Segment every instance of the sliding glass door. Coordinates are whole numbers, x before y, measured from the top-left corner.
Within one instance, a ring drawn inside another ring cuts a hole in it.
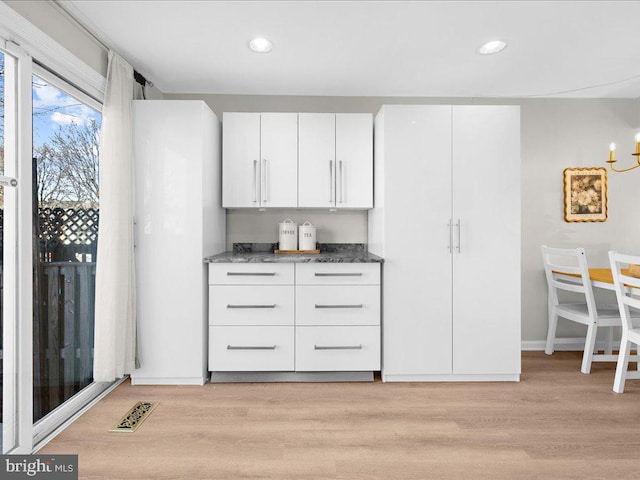
[[[98,178],[98,146],[101,117],[99,103],[38,65],[16,45],[0,40],[0,285],[2,289],[0,297],[0,379],[2,386],[0,451],[4,453],[31,453],[47,436],[110,386],[93,382],[93,341],[96,253],[99,216]]]
[[[93,352],[96,255],[99,217],[99,168],[98,146],[101,120],[100,105],[46,71],[36,68],[37,74],[32,77],[33,101],[33,137],[32,190],[33,202],[34,260],[33,391],[33,419],[36,423],[93,382]]]
[[[32,308],[31,299],[32,281],[31,260],[32,250],[31,245],[32,233],[28,213],[31,209],[30,188],[31,119],[23,114],[30,108],[30,85],[31,59],[17,45],[4,42],[4,48],[0,47],[2,64],[0,80],[1,118],[1,166],[2,170],[0,203],[2,232],[2,261],[1,265],[2,295],[2,356],[2,452],[30,453],[32,445],[32,418],[31,401],[24,402],[25,394],[29,394],[32,381],[32,364],[31,345],[20,343],[19,339],[30,339],[32,334]]]
[[[2,433],[9,428],[11,421],[11,415],[5,415],[4,408],[6,404],[4,400],[4,380],[6,376],[4,369],[5,363],[3,360],[6,353],[3,344],[3,336],[5,329],[4,313],[6,310],[4,297],[4,279],[3,275],[4,245],[5,240],[4,229],[4,200],[5,188],[11,188],[9,179],[5,177],[4,159],[5,117],[5,98],[4,94],[5,86],[5,53],[0,50],[0,177],[3,177],[3,181],[0,185],[0,385],[3,392],[2,399],[2,408],[0,408],[0,452],[5,451],[1,448],[7,442],[3,442]]]

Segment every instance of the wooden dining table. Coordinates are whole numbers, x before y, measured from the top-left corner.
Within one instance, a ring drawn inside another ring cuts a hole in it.
[[[589,274],[592,286],[595,287],[613,291],[615,290],[611,268],[589,268]],[[570,277],[579,277],[579,275],[554,271],[553,273]],[[630,275],[629,269],[621,269],[621,273],[624,275]]]

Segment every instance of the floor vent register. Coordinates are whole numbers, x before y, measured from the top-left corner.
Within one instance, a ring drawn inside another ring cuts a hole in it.
[[[160,402],[138,402],[129,410],[130,411],[121,418],[110,430],[112,432],[135,432],[136,430],[157,406]]]

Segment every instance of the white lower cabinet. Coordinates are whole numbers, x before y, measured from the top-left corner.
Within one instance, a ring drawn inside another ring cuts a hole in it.
[[[209,317],[209,325],[228,326],[244,325],[257,326],[278,326],[287,325],[294,326],[294,290],[292,286],[282,285],[275,286],[265,285],[251,287],[232,285],[214,285],[209,287],[210,294]]]
[[[292,371],[294,367],[294,327],[262,326],[230,326],[218,327],[212,326],[209,330],[209,365],[220,371]]]
[[[232,264],[216,263],[209,266],[209,370],[214,372],[356,372],[380,370],[380,264],[311,263],[307,264]]]
[[[380,369],[380,326],[375,326],[298,326],[296,330],[296,350],[295,367],[296,371],[374,371]]]

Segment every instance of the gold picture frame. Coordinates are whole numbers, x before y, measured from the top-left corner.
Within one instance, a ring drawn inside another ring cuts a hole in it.
[[[564,221],[569,222],[603,222],[607,220],[608,213],[607,196],[607,172],[605,168],[565,168],[564,173]]]

